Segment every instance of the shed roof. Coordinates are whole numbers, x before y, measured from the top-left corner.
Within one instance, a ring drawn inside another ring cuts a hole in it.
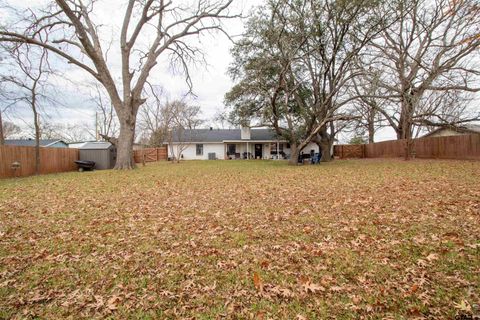
[[[91,150],[95,149],[96,150],[101,150],[108,149],[113,145],[109,142],[101,141],[97,141],[93,142],[87,142],[78,148],[81,149],[86,149]]]
[[[178,132],[174,132],[173,137],[173,142],[187,141],[196,142],[219,142],[228,141],[241,140],[241,129],[196,129],[192,130],[184,130],[180,138]],[[251,129],[251,137],[248,141],[274,141],[278,139],[276,134],[274,130],[268,129]],[[246,141],[248,140],[242,139]]]

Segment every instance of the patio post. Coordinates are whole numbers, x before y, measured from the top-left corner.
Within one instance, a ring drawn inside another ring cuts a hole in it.
[[[277,149],[276,147],[277,151],[276,149],[277,153],[276,151],[277,155],[277,160],[279,160],[279,142],[277,139]]]

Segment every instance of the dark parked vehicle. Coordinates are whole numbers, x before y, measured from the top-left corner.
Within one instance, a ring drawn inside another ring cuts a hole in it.
[[[89,170],[93,170],[95,166],[95,162],[93,161],[89,161],[75,160],[77,161],[73,161],[77,164],[78,168],[78,171],[82,172],[86,170],[89,171]]]

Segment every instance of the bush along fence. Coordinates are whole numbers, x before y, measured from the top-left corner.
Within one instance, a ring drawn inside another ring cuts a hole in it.
[[[35,173],[35,147],[17,146],[5,145],[0,147],[0,178],[18,177],[34,175]],[[54,173],[58,172],[73,171],[77,170],[77,167],[74,161],[79,159],[79,153],[78,149],[40,147],[40,174]]]
[[[451,159],[474,160],[480,160],[480,134],[473,134],[471,135],[465,135],[437,137],[418,138],[413,140],[413,152],[412,156],[417,158],[438,159]],[[354,145],[338,145],[334,146],[334,156],[342,159],[349,158],[384,158],[405,157],[406,147],[406,140],[394,140],[392,141],[387,141],[370,144]]]
[[[165,147],[159,147],[155,148],[146,148],[142,149],[134,150],[134,159],[136,163],[151,162],[159,161],[163,160],[167,160],[167,148]]]

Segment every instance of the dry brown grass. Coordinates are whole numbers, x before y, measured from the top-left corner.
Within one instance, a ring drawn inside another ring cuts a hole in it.
[[[158,163],[130,172],[104,171],[53,175],[0,181],[0,318],[116,318],[120,319],[187,318],[203,319],[230,318],[290,319],[357,318],[447,318],[478,313],[480,273],[480,162],[438,161],[359,160],[335,162],[318,166],[289,167],[284,162],[264,161],[239,161],[185,162],[178,165]]]

